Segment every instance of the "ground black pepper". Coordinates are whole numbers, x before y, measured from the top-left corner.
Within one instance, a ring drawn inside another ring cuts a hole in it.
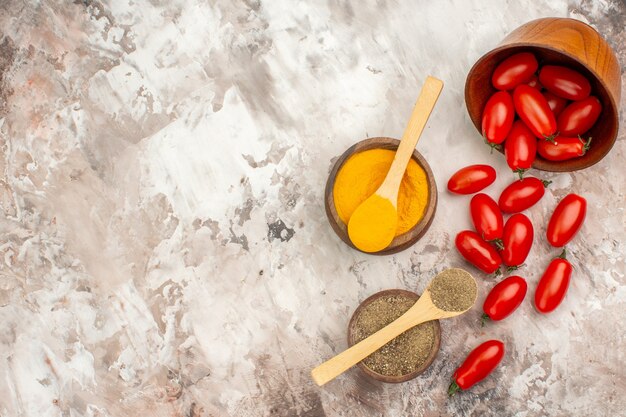
[[[394,376],[401,376],[415,371],[425,363],[434,348],[435,336],[435,322],[426,322],[407,331],[392,340],[364,360],[364,364],[373,371],[383,375]],[[389,324],[406,312],[417,300],[404,295],[392,295],[378,298],[362,308],[355,319],[354,332],[354,341],[357,343]]]
[[[453,312],[464,311],[468,309],[474,304],[477,293],[477,288],[476,283],[472,276],[466,271],[456,268],[452,268],[444,271],[436,276],[428,287],[433,304],[441,310]]]

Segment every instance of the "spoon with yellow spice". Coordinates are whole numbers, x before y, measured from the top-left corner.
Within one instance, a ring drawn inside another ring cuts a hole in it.
[[[366,252],[377,252],[386,248],[392,241],[396,233],[398,218],[397,210],[398,192],[405,170],[418,141],[443,87],[443,82],[429,75],[423,86],[390,168],[384,180],[376,192],[359,205],[350,217],[348,224],[348,234],[351,241],[359,250]]]

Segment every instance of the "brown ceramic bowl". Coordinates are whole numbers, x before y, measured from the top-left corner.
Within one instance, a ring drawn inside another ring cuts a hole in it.
[[[481,114],[488,99],[496,90],[491,83],[491,76],[496,66],[506,58],[518,52],[532,52],[537,58],[541,66],[547,64],[563,65],[580,72],[588,78],[592,86],[592,93],[600,99],[603,109],[599,119],[585,137],[592,137],[593,141],[589,151],[582,157],[565,161],[548,161],[538,156],[532,167],[540,170],[558,172],[567,172],[586,168],[598,162],[610,151],[617,137],[619,118],[619,107],[621,92],[620,66],[615,54],[607,42],[590,26],[580,21],[568,18],[543,18],[528,22],[514,30],[494,49],[485,54],[477,61],[468,74],[465,87],[465,99],[469,115],[477,130],[481,133]]]
[[[425,362],[421,367],[410,373],[399,376],[391,376],[378,373],[366,366],[362,361],[356,365],[367,375],[376,380],[388,383],[400,383],[413,379],[424,372],[432,363],[436,357],[440,347],[441,337],[441,328],[438,320],[434,320],[435,330],[435,336],[433,346],[429,356]],[[389,296],[400,295],[418,300],[420,295],[410,291],[399,289],[390,289],[376,293],[364,300],[356,309],[352,316],[348,326],[348,345],[352,347],[355,343],[354,330],[356,319],[360,314],[363,308],[380,297]]]
[[[325,191],[325,208],[328,219],[333,229],[340,239],[353,248],[359,250],[351,243],[347,230],[347,225],[342,222],[335,208],[333,190],[337,174],[343,165],[353,154],[372,149],[382,149],[397,150],[400,140],[386,137],[376,137],[361,141],[347,149],[336,161],[327,180]],[[405,233],[395,237],[388,247],[381,251],[370,254],[379,255],[386,255],[396,253],[409,247],[419,240],[431,225],[437,207],[437,189],[433,174],[429,165],[420,153],[414,150],[412,157],[422,168],[426,174],[429,190],[429,194],[423,217],[416,225]]]

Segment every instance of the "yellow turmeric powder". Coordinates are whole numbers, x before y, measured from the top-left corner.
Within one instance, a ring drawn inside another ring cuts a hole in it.
[[[333,190],[334,204],[340,219],[347,225],[355,209],[378,189],[386,176],[395,155],[395,151],[384,149],[371,149],[353,155],[345,162],[337,174]],[[396,236],[402,235],[415,226],[423,217],[429,195],[428,183],[425,171],[415,160],[410,159],[399,189],[397,207],[397,221]]]

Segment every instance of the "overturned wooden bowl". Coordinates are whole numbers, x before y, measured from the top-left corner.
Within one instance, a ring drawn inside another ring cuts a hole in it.
[[[432,364],[436,357],[440,348],[441,338],[441,329],[439,320],[434,320],[434,339],[432,348],[426,361],[417,369],[412,372],[403,375],[395,376],[385,375],[374,371],[361,362],[356,365],[367,375],[376,380],[388,383],[399,383],[408,381],[416,377],[421,374]],[[402,296],[413,299],[417,301],[420,296],[413,292],[400,289],[390,289],[381,291],[374,294],[363,301],[357,308],[352,316],[348,326],[348,346],[352,346],[356,343],[355,336],[355,332],[356,320],[359,316],[362,310],[368,305],[374,301],[382,297],[393,296]]]
[[[340,218],[335,207],[333,191],[337,174],[345,162],[353,155],[360,152],[373,149],[382,149],[397,150],[400,140],[386,137],[376,137],[361,141],[347,149],[336,161],[328,177],[325,190],[325,208],[328,219],[331,226],[340,239],[353,248],[359,250],[352,243],[348,235],[347,226]],[[412,157],[421,167],[426,174],[429,194],[423,217],[416,225],[405,233],[395,237],[388,247],[381,251],[370,253],[376,255],[386,255],[396,253],[410,247],[424,235],[433,221],[437,203],[437,189],[432,170],[424,158],[418,151],[414,150]]]
[[[614,51],[595,29],[580,21],[568,18],[543,18],[528,22],[514,30],[494,49],[485,54],[474,64],[467,77],[465,87],[465,97],[468,113],[477,130],[481,132],[481,115],[487,100],[496,90],[491,83],[491,76],[496,66],[511,55],[521,52],[531,52],[536,56],[541,66],[548,64],[563,65],[580,72],[591,82],[592,94],[598,97],[602,104],[603,109],[599,119],[585,137],[593,137],[593,144],[584,156],[566,161],[548,161],[538,156],[532,167],[540,170],[558,172],[566,172],[578,170],[591,166],[606,156],[614,144],[617,137],[619,121],[619,106],[621,94],[621,77],[620,66]]]

